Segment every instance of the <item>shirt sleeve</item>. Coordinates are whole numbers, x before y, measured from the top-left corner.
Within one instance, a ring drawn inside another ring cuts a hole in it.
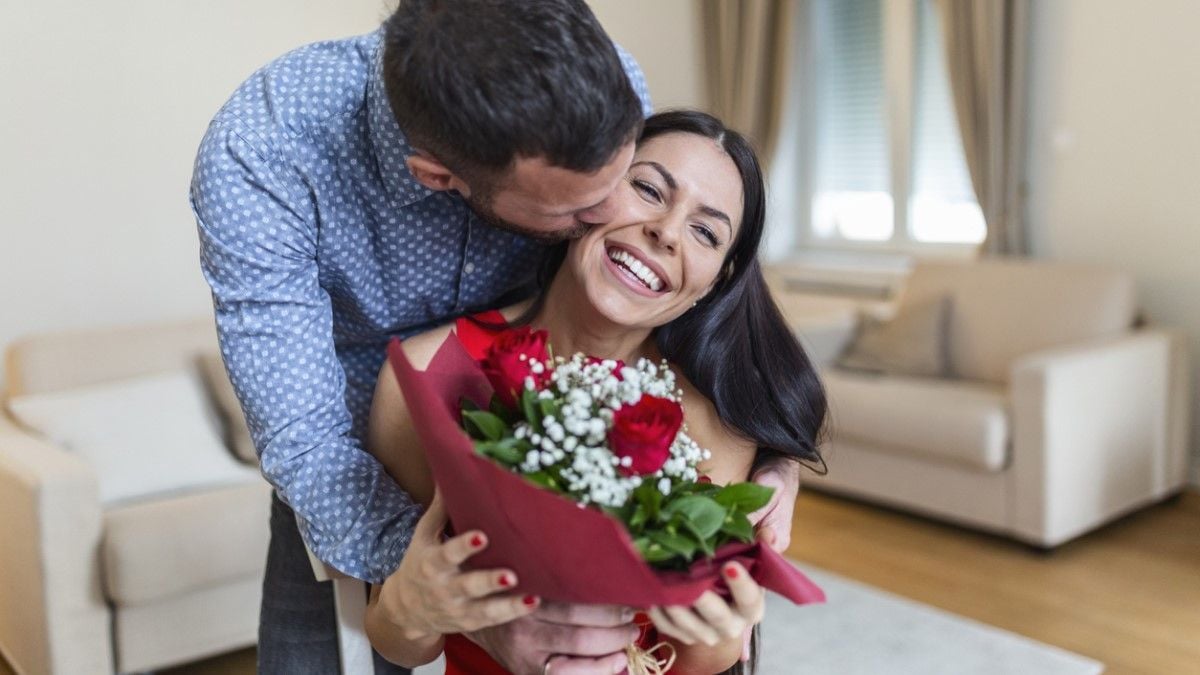
[[[352,419],[344,400],[346,376],[334,350],[331,299],[318,281],[316,208],[303,176],[262,138],[228,117],[213,122],[199,149],[191,187],[191,203],[198,222],[201,268],[211,288],[221,349],[261,460],[262,473],[297,514],[302,537],[318,558],[350,576],[379,583],[399,565],[421,511],[351,434]]]
[[[622,47],[614,43],[623,67],[635,92],[641,101],[644,116],[649,117],[654,111],[644,74],[635,58]]]

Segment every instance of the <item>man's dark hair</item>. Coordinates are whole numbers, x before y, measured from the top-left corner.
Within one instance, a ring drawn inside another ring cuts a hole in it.
[[[615,47],[583,0],[403,0],[386,23],[383,78],[390,105],[400,126],[413,146],[425,151],[469,181],[499,174],[519,156],[544,158],[553,166],[589,173],[606,165],[619,148],[635,139],[643,122],[641,103],[627,77]]]

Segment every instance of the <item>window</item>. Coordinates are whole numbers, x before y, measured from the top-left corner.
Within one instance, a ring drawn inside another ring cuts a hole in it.
[[[941,29],[932,0],[810,0],[806,30],[810,38],[798,56],[810,60],[801,71],[808,73],[811,162],[807,243],[818,246],[861,246],[910,250],[939,245],[973,245],[982,241],[986,230],[964,157],[946,67]]]

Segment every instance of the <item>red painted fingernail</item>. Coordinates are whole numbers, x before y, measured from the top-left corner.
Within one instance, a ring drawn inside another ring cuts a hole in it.
[[[514,580],[510,574],[505,573],[500,576],[498,582],[500,586],[504,587],[508,587],[514,585]]]
[[[725,568],[724,572],[726,576],[730,579],[736,579],[738,576],[738,572],[737,568],[731,566]]]
[[[538,597],[531,595],[525,595],[522,600],[523,604],[529,607],[535,606],[538,602]]]
[[[474,534],[470,540],[470,545],[474,548],[480,548],[484,545],[485,541],[483,537],[478,534]]]

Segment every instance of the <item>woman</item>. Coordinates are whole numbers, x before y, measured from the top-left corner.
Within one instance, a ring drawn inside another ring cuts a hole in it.
[[[681,111],[657,114],[647,120],[628,176],[611,198],[614,218],[580,238],[551,250],[541,275],[542,293],[533,301],[501,310],[506,322],[546,329],[555,354],[582,352],[602,358],[668,360],[678,372],[688,434],[713,455],[702,468],[715,483],[744,482],[759,464],[780,456],[820,466],[817,444],[825,415],[825,396],[816,374],[770,298],[756,256],[764,224],[764,191],[760,167],[746,140],[705,113]],[[691,607],[652,608],[649,613],[657,632],[675,644],[679,672],[718,673],[737,666],[744,631],[762,618],[762,592],[736,563],[725,570],[733,595],[729,603],[710,592]],[[367,629],[379,651],[409,665],[429,660],[442,649],[441,633],[460,632],[510,620],[535,610],[538,599],[505,594],[519,581],[506,569],[454,575],[430,630],[403,635],[380,624],[381,592],[373,591]],[[372,411],[368,445],[405,490],[428,505],[435,490],[422,452],[397,384],[385,365]],[[407,560],[388,583],[401,592],[436,563],[452,569],[487,543],[481,533],[467,532],[444,543],[436,553],[425,552],[421,566]],[[447,326],[409,339],[403,346],[416,367],[424,367],[453,327]],[[446,655],[452,663],[462,643],[451,642]],[[416,537],[430,539],[436,534],[427,525]]]

